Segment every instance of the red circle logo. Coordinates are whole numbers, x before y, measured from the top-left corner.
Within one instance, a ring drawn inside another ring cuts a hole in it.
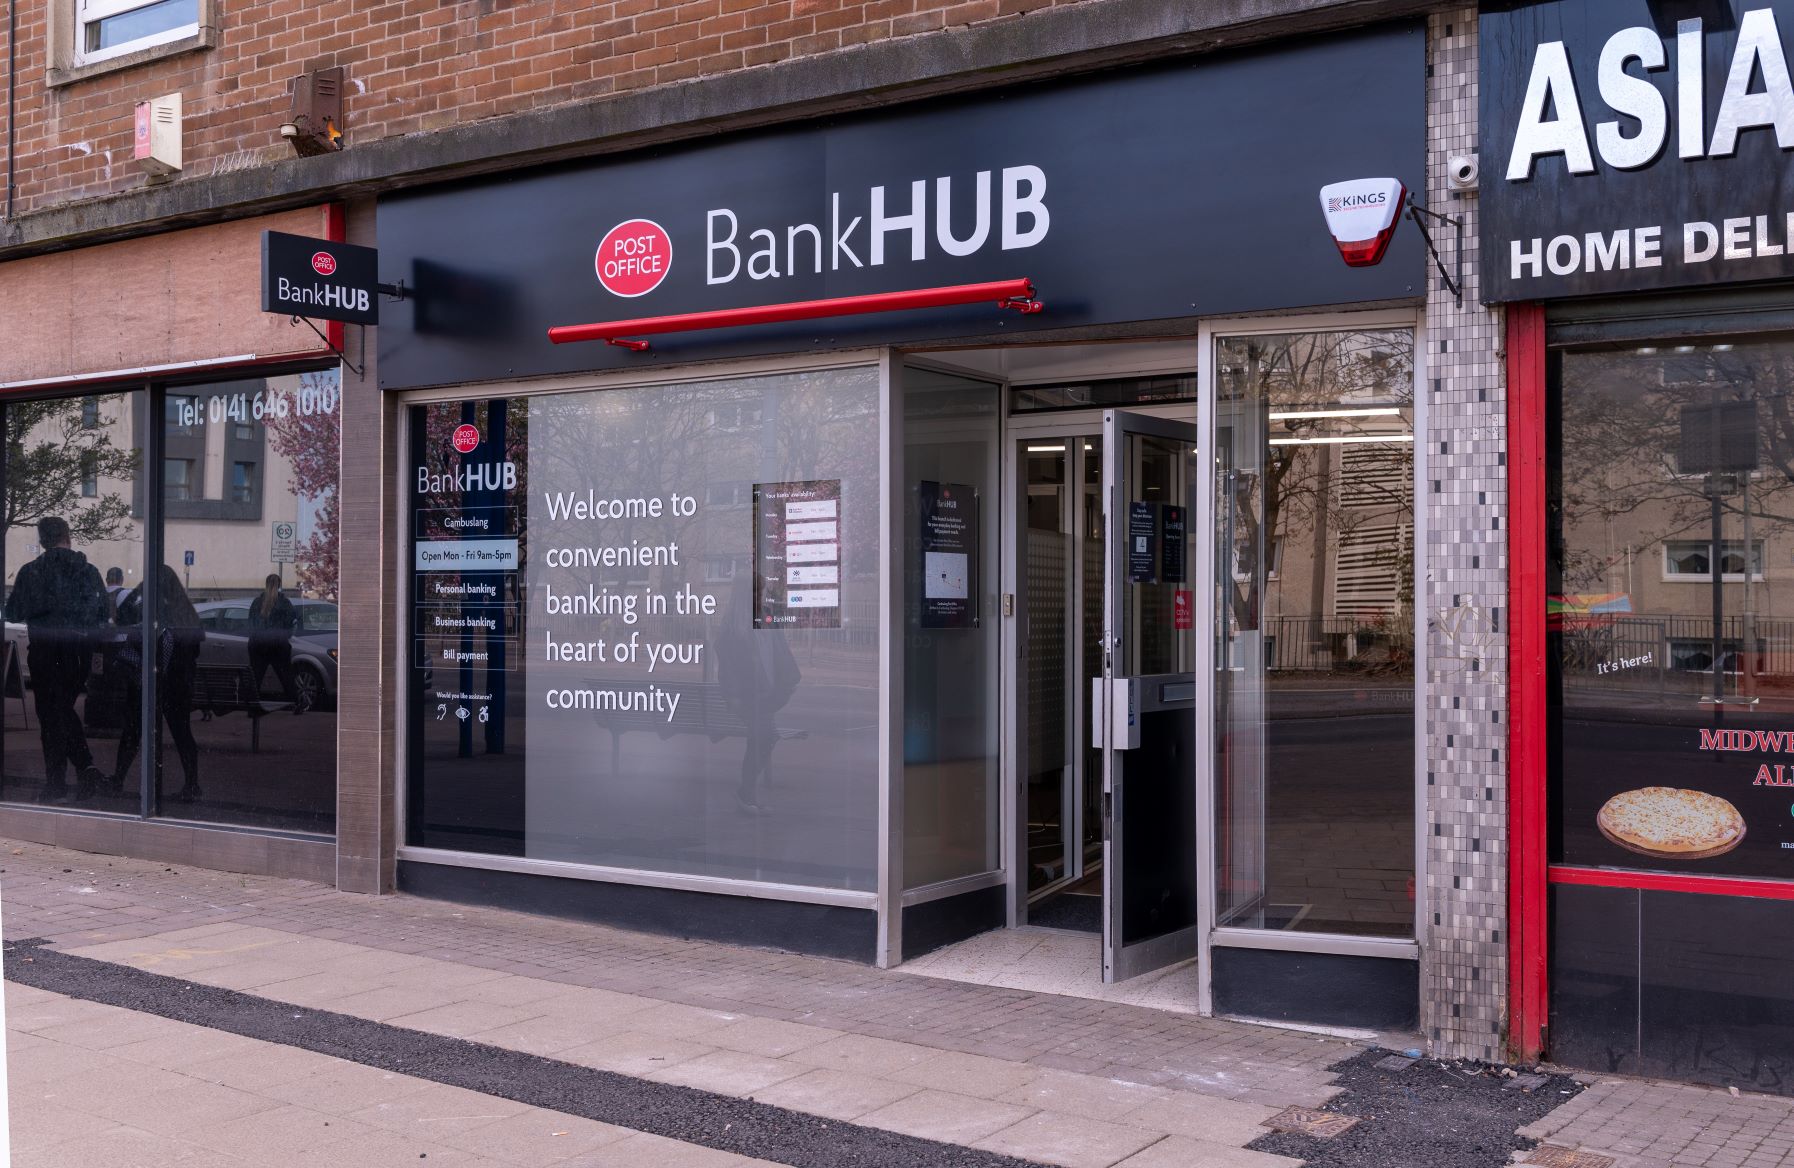
[[[336,258],[327,252],[319,251],[311,257],[311,265],[318,274],[328,276],[335,272],[337,265]]]
[[[646,219],[632,219],[614,226],[602,239],[595,256],[595,271],[600,284],[613,294],[628,298],[640,297],[655,289],[666,277],[672,258],[672,246],[669,234],[658,224]]]
[[[470,424],[462,424],[456,428],[452,436],[452,444],[455,450],[462,454],[468,454],[477,448],[482,438],[477,428]]]

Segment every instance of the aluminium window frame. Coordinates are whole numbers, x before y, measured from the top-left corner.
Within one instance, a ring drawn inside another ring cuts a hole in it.
[[[100,63],[132,53],[194,38],[200,34],[205,15],[202,0],[193,0],[193,20],[169,29],[139,37],[113,46],[92,50],[86,48],[88,28],[101,21],[149,7],[164,0],[74,0],[73,50],[72,57],[74,64],[81,65]]]

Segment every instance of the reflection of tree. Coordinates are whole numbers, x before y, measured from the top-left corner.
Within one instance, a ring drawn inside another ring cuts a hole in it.
[[[328,402],[330,407],[265,418],[269,444],[292,465],[291,489],[299,498],[321,500],[312,533],[296,552],[295,570],[301,587],[309,594],[332,601],[337,599],[339,560],[340,403],[338,399],[338,375],[334,370],[304,374],[299,377],[300,393],[319,402]]]
[[[130,529],[130,503],[112,491],[84,500],[80,490],[84,479],[133,480],[140,465],[139,452],[114,447],[109,432],[118,419],[102,413],[106,404],[123,404],[125,398],[88,397],[6,403],[7,464],[4,503],[0,513],[0,534],[55,514],[68,520],[76,543],[124,538]]]
[[[1259,628],[1266,571],[1274,567],[1275,549],[1300,535],[1315,538],[1317,565],[1367,523],[1405,522],[1412,509],[1413,446],[1410,441],[1413,388],[1413,334],[1405,330],[1304,333],[1222,339],[1218,352],[1222,417],[1233,419],[1236,465],[1223,481],[1230,485],[1236,577],[1227,593],[1237,628]],[[1373,562],[1395,576],[1398,605],[1411,611],[1414,549],[1410,524],[1405,537],[1375,549]],[[1298,414],[1390,406],[1404,411],[1399,415],[1268,418],[1272,414]],[[1304,439],[1388,433],[1396,441],[1360,444],[1302,443]],[[1318,615],[1323,596],[1318,584],[1310,600]],[[1273,446],[1270,437],[1295,440]],[[1359,465],[1347,472],[1347,454]]]

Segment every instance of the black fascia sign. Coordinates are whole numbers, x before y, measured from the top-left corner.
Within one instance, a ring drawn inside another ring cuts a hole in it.
[[[1718,0],[1672,6],[1655,0],[1549,0],[1545,3],[1484,5],[1480,19],[1482,285],[1485,301],[1508,301],[1794,278],[1794,80],[1790,76],[1794,0]]]
[[[379,324],[377,275],[378,251],[372,248],[266,230],[262,237],[262,312],[367,325]]]
[[[686,144],[382,196],[377,210],[382,272],[405,279],[407,301],[386,304],[380,333],[379,384],[390,390],[680,362],[950,340],[977,340],[1234,313],[1417,298],[1425,293],[1425,253],[1419,232],[1396,234],[1380,267],[1349,269],[1316,221],[1315,192],[1344,175],[1388,175],[1418,190],[1425,174],[1425,34],[1420,24],[1406,21],[1244,52],[1216,53],[692,141]],[[1047,309],[1037,315],[1004,314],[993,302],[655,335],[646,354],[600,343],[550,344],[549,328],[1022,279],[1032,281]]]

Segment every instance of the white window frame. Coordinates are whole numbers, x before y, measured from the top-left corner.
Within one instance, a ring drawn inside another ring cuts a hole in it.
[[[86,48],[86,28],[99,21],[150,6],[161,0],[75,0],[74,59],[75,64],[90,64],[107,60],[145,49],[199,36],[203,13],[201,0],[194,0],[194,20],[189,23],[112,46],[88,52]]]
[[[1721,539],[1719,549],[1714,549],[1710,540],[1692,539],[1664,540],[1660,545],[1663,581],[1673,583],[1710,583],[1713,578],[1712,571],[1692,573],[1674,571],[1670,549],[1672,545],[1696,545],[1706,549],[1710,564],[1723,558],[1726,548],[1743,545],[1743,539]],[[1764,567],[1766,554],[1766,541],[1754,537],[1751,541],[1753,547],[1746,550],[1754,566],[1749,573],[1752,582],[1765,581]],[[1743,582],[1746,574],[1725,572],[1721,576],[1722,582]]]

